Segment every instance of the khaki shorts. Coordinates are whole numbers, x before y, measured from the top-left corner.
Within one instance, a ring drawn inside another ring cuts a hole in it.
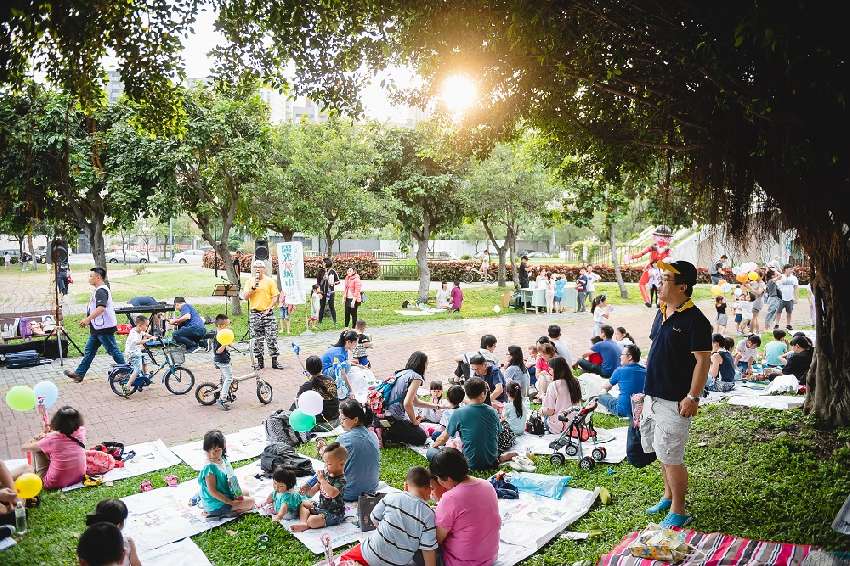
[[[641,442],[644,452],[655,452],[659,461],[663,464],[670,465],[682,465],[684,461],[684,455],[691,419],[680,416],[677,402],[646,396],[640,422]]]

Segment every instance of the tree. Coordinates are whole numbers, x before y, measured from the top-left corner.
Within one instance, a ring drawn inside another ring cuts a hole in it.
[[[523,227],[535,217],[545,216],[556,202],[558,188],[550,182],[550,177],[542,165],[535,161],[521,142],[510,144],[498,143],[486,158],[473,164],[467,177],[468,183],[464,190],[470,217],[479,219],[488,238],[498,253],[498,286],[505,286],[506,272],[506,257],[509,253],[512,266],[516,252],[516,242]],[[518,273],[514,270],[513,283],[519,284]]]
[[[369,125],[357,125],[346,119],[333,117],[328,122],[319,124],[304,122],[290,129],[291,159],[289,174],[298,194],[308,207],[290,208],[291,213],[282,212],[286,217],[301,216],[302,221],[324,236],[327,254],[332,256],[334,243],[346,234],[380,224],[383,216],[381,204],[374,194],[374,181],[378,156],[374,144],[374,128]]]
[[[19,197],[11,200],[24,205],[19,214],[61,222],[69,214],[79,229],[85,231],[91,243],[95,264],[105,266],[104,231],[133,224],[138,215],[151,211],[156,193],[167,190],[174,181],[173,163],[169,161],[173,146],[171,141],[141,133],[132,123],[137,116],[128,104],[117,104],[98,111],[91,117],[84,115],[72,98],[31,84],[23,93],[0,96],[0,112],[4,118],[3,137],[5,142],[0,150],[4,191],[15,192]]]
[[[428,243],[433,234],[459,224],[463,217],[464,203],[461,192],[466,161],[453,150],[451,131],[439,121],[422,122],[414,129],[392,129],[386,132],[380,143],[382,166],[379,183],[388,201],[394,203],[395,220],[404,234],[408,235],[417,242],[417,263],[419,271],[419,301],[427,301],[430,282],[430,271],[427,263]]]
[[[43,72],[49,82],[78,100],[84,114],[91,116],[103,109],[103,60],[108,55],[116,60],[126,95],[139,104],[139,117],[151,130],[177,130],[181,121],[179,91],[173,80],[174,76],[183,74],[181,38],[191,29],[202,0],[181,0],[166,2],[86,2],[33,0],[26,2],[13,0],[0,7],[0,83],[14,89],[22,89],[36,71]]]
[[[249,188],[259,177],[266,164],[267,147],[271,141],[268,120],[268,108],[256,94],[245,99],[235,100],[227,98],[203,85],[186,94],[187,132],[178,149],[176,161],[177,185],[173,195],[181,210],[197,224],[205,241],[211,245],[223,262],[228,279],[232,285],[240,285],[240,276],[233,264],[229,243],[236,221],[246,217],[250,201]],[[242,314],[239,298],[234,296],[231,300],[234,314]]]

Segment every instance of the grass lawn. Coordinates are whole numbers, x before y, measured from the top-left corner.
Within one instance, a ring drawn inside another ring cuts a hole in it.
[[[370,327],[375,327],[398,323],[419,322],[425,320],[505,316],[514,313],[514,309],[505,309],[497,313],[492,309],[496,305],[500,305],[502,295],[505,291],[494,286],[465,288],[462,313],[447,313],[420,317],[416,316],[404,316],[396,313],[404,300],[415,301],[417,292],[376,291],[367,293],[367,301],[361,305],[358,311],[358,317],[366,321]],[[77,323],[84,315],[67,316],[66,326],[71,337],[82,348],[88,336],[88,330],[80,328]],[[291,335],[295,336],[301,334],[306,328],[306,312],[305,305],[299,305],[291,315]],[[237,337],[241,337],[247,330],[247,313],[243,301],[243,314],[238,316],[231,315],[232,326]],[[214,318],[216,314],[224,312],[224,299],[217,305],[195,305],[201,315]],[[344,309],[339,296],[336,300],[337,316],[337,328],[341,330],[344,322]],[[320,325],[320,330],[329,330],[335,327],[328,318]],[[119,344],[123,348],[124,336],[118,336]],[[119,322],[127,322],[123,315]],[[164,296],[158,293],[154,296]]]
[[[850,490],[850,429],[828,432],[816,429],[800,410],[778,411],[740,408],[722,404],[703,408],[693,422],[686,459],[690,474],[689,510],[696,516],[692,527],[704,532],[719,531],[749,538],[810,544],[837,550],[850,548],[850,538],[831,531],[830,524]],[[588,472],[580,471],[573,461],[555,469],[544,457],[534,457],[541,473],[571,475],[573,486],[589,489],[603,485],[614,495],[610,506],[596,506],[568,530],[603,533],[580,543],[557,538],[524,564],[570,564],[578,560],[596,560],[629,532],[644,527],[649,520],[643,509],[656,502],[662,490],[658,463],[639,470],[624,462],[611,468],[615,471],[609,476],[606,465],[600,465]],[[121,481],[110,487],[44,494],[41,506],[30,511],[30,530],[13,549],[0,554],[5,565],[72,564],[77,537],[83,530],[85,516],[100,499],[133,495],[142,481],[149,478],[156,488],[164,485],[162,477],[172,472],[185,481],[192,481],[196,474],[188,466],[180,465],[150,475]],[[318,560],[289,534],[266,518],[251,514],[193,538],[214,564],[312,564]],[[383,449],[381,478],[400,489],[408,466],[427,464],[424,459],[406,448]],[[604,414],[596,417],[597,427],[620,426],[620,421]],[[258,550],[257,536],[264,533],[271,537],[267,552]],[[315,456],[313,444],[302,447],[302,452]],[[492,472],[476,474],[484,478]]]

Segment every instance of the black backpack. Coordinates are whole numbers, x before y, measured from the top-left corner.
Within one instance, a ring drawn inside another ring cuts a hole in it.
[[[41,357],[36,350],[24,350],[26,351],[6,354],[5,359],[7,369],[17,369],[33,367],[37,366],[41,364]]]
[[[526,424],[526,431],[530,434],[541,436],[545,435],[545,429],[544,422],[542,417],[538,411],[533,411],[530,416]]]
[[[285,467],[293,470],[296,476],[310,476],[315,473],[311,462],[309,459],[298,454],[292,446],[285,442],[274,442],[269,444],[265,447],[260,459],[260,467],[267,475],[271,475],[275,469],[279,466]]]
[[[289,419],[290,411],[282,409],[270,415],[266,418],[264,422],[267,442],[271,443],[280,442],[284,442],[292,446],[297,446],[308,441],[308,435],[294,430],[289,423]]]

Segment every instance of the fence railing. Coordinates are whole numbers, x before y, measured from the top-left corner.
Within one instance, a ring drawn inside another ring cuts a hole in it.
[[[611,249],[609,245],[599,245],[601,246],[591,248],[586,251],[586,257],[584,250],[580,249],[575,250],[571,249],[564,250],[564,262],[570,264],[588,264],[611,265]],[[614,247],[620,264],[625,265],[630,262],[629,256],[642,251],[644,248],[640,246],[633,246],[622,245]],[[649,256],[644,256],[645,260]]]
[[[380,278],[386,280],[417,280],[419,277],[419,273],[418,266],[414,265],[392,265],[382,264],[380,267]]]

